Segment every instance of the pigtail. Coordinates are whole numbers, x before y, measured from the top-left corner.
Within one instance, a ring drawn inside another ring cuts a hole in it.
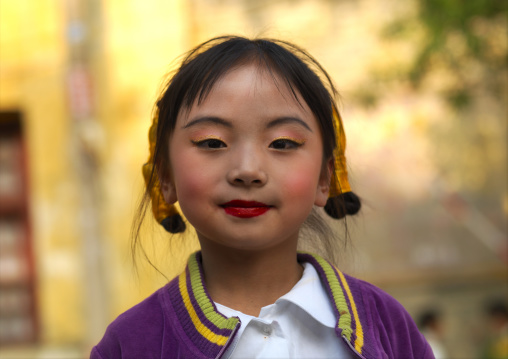
[[[150,196],[153,214],[158,223],[162,225],[167,232],[174,233],[184,232],[186,228],[185,222],[184,222],[175,205],[167,203],[164,199],[160,185],[160,180],[156,170],[154,159],[157,147],[157,130],[159,114],[159,108],[158,105],[149,131],[149,157],[147,162],[142,167],[142,171],[146,186],[146,190]]]
[[[351,189],[348,178],[347,166],[345,154],[346,143],[346,139],[341,117],[335,106],[333,106],[333,117],[336,139],[336,147],[334,151],[334,172],[331,179],[329,197],[324,208],[325,212],[331,217],[339,220],[347,215],[352,215],[357,214],[361,207],[361,203],[360,199]]]
[[[348,215],[353,215],[359,212],[361,206],[361,202],[359,197],[355,193],[351,192],[347,192],[342,194],[338,196],[328,198],[327,202],[324,208],[325,212],[331,217],[336,219],[340,219]]]
[[[184,232],[186,228],[185,222],[183,220],[180,214],[176,212],[176,214],[171,215],[163,219],[160,223],[167,232],[172,233],[177,233]]]

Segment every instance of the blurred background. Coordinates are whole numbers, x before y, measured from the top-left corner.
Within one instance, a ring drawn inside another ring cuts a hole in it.
[[[177,56],[213,36],[228,34],[282,38],[304,47],[322,63],[338,86],[348,142],[347,150],[352,186],[365,203],[361,215],[347,223],[351,239],[340,260],[342,270],[380,286],[398,299],[447,358],[481,358],[502,330],[508,334],[507,175],[507,120],[508,78],[507,1],[498,0],[137,0],[0,0],[0,358],[85,358],[103,334],[108,322],[164,284],[167,280],[141,259],[136,273],[130,255],[130,227],[143,187],[141,167],[148,155],[147,140],[151,111],[165,74],[175,68]],[[181,271],[189,252],[198,248],[192,235],[171,240],[153,221],[142,229],[150,258],[169,279]],[[508,338],[498,349],[508,357]]]

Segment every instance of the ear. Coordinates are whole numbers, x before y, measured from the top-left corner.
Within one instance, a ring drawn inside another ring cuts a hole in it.
[[[170,175],[165,175],[163,176],[159,176],[161,192],[166,203],[171,204],[173,204],[178,201],[177,196],[176,189]]]
[[[329,195],[331,177],[333,172],[334,162],[332,157],[323,166],[320,176],[316,192],[316,196],[314,204],[320,207],[324,207],[326,205]]]

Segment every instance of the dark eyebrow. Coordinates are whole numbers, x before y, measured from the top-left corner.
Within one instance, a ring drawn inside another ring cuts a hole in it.
[[[284,124],[296,123],[302,126],[311,132],[313,132],[311,128],[309,127],[307,123],[300,119],[296,117],[279,117],[272,121],[271,121],[267,124],[266,128],[270,128]]]
[[[210,116],[207,116],[203,117],[199,117],[189,122],[183,126],[181,127],[184,129],[202,123],[210,123],[220,125],[228,128],[232,128],[233,127],[232,123],[223,119],[216,117]]]

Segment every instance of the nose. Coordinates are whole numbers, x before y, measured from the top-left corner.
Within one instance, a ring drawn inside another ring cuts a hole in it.
[[[227,179],[229,183],[235,186],[243,186],[247,187],[251,186],[260,187],[264,186],[267,182],[268,176],[264,168],[264,162],[261,154],[250,148],[247,148],[236,151],[235,156],[231,159],[230,168],[227,174]]]

